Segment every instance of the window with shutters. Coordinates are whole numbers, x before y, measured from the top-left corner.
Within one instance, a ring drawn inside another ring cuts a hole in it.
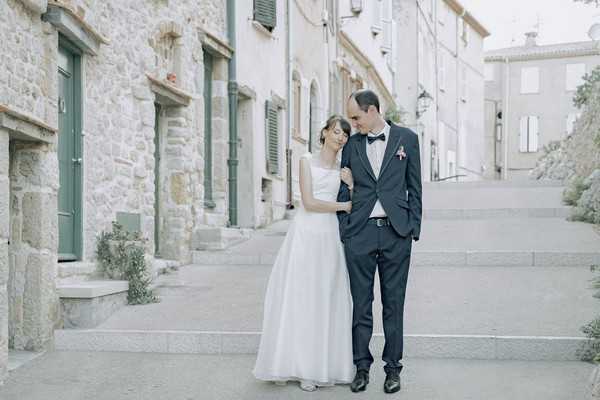
[[[586,72],[586,65],[582,63],[577,64],[566,64],[566,91],[575,91],[579,85],[583,84],[583,77]]]
[[[375,35],[379,34],[382,30],[382,0],[372,0],[371,4],[372,6],[372,15],[373,19],[371,29],[372,33]]]
[[[266,101],[265,109],[266,113],[265,123],[266,127],[266,155],[267,173],[275,175],[279,175],[280,171],[279,164],[279,111],[276,105],[271,101]]]
[[[523,116],[520,120],[519,147],[519,151],[522,153],[533,153],[538,151],[539,141],[539,121],[537,116]]]
[[[539,93],[539,67],[523,67],[521,70],[521,94],[532,94]]]
[[[382,15],[381,24],[383,32],[383,40],[381,48],[381,52],[384,54],[389,54],[392,50],[392,42],[393,38],[392,36],[393,32],[392,19],[393,12],[392,11],[392,4],[391,0],[382,0]]]
[[[351,11],[354,13],[358,13],[362,12],[363,6],[363,0],[351,0]]]
[[[268,30],[272,32],[276,25],[277,15],[276,4],[276,0],[254,0],[254,20],[261,24]]]
[[[465,102],[467,101],[468,93],[468,84],[467,67],[463,65],[462,67],[461,65],[461,72],[460,93],[461,99],[464,103]]]
[[[292,125],[292,135],[297,138],[301,138],[301,99],[302,101],[301,92],[301,85],[300,80],[294,77],[292,85],[292,110],[293,114]]]
[[[441,91],[445,91],[446,87],[446,73],[445,56],[442,50],[439,54],[439,66],[438,64],[439,70],[438,80],[439,82],[439,88]]]

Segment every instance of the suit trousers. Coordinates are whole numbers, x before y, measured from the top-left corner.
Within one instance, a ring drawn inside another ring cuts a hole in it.
[[[360,232],[344,241],[344,246],[353,302],[353,319],[352,326],[353,348],[353,361],[358,369],[369,369],[373,361],[373,357],[369,349],[369,344],[372,336],[373,326],[372,303],[374,299],[373,288],[376,268],[379,274],[383,311],[383,323],[385,342],[382,358],[385,363],[384,370],[388,372],[394,371],[399,372],[402,368],[401,360],[403,353],[403,319],[405,295],[411,254],[412,236],[400,237],[391,226],[379,226],[368,223]]]

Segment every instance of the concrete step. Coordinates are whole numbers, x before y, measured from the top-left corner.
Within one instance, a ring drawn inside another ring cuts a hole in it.
[[[529,251],[429,251],[413,250],[411,264],[415,267],[442,266],[470,266],[474,267],[487,266],[538,267],[561,266],[586,267],[600,263],[600,251],[596,252]],[[238,254],[231,252],[215,252],[193,251],[192,256],[192,262],[197,265],[227,265],[268,266],[274,263],[277,254],[270,252],[255,254]]]
[[[468,209],[460,208],[425,208],[423,211],[423,221],[446,219],[491,219],[514,218],[568,218],[571,214],[571,207],[556,207],[538,208],[532,207],[528,208],[524,207],[514,208],[472,208]]]
[[[127,304],[127,294],[129,286],[128,281],[112,280],[100,280],[98,281],[86,281],[57,285],[57,291],[60,299],[61,309],[61,315],[64,327],[69,329],[82,328],[90,328],[95,327],[108,318],[115,312]]]
[[[412,269],[409,274],[404,322],[408,354],[430,357],[542,359],[576,360],[576,350],[584,340],[579,328],[593,319],[597,310],[597,300],[592,297],[589,282],[593,275],[589,268],[567,267],[548,267],[542,275],[536,267],[513,268],[501,267],[433,267]],[[262,324],[264,295],[271,267],[219,266],[185,266],[176,274],[165,277],[158,291],[162,302],[143,306],[126,306],[93,330],[75,331],[56,331],[56,348],[74,350],[165,351],[222,352],[255,352]],[[373,307],[375,346],[380,346],[382,329],[380,294],[376,278]]]
[[[413,244],[413,265],[418,266],[442,265],[467,266],[489,265],[506,266],[587,266],[600,263],[600,236],[592,225],[578,222],[570,222],[560,218],[504,218],[496,219],[437,220],[424,221],[420,241]],[[276,230],[259,230],[248,241],[223,251],[201,251],[193,252],[193,263],[205,265],[269,265],[273,263],[276,254],[285,236],[286,229],[289,225],[280,222]]]
[[[290,382],[284,387],[255,380],[251,373],[255,360],[254,355],[198,355],[133,353],[59,352],[46,354],[12,373],[0,391],[0,399],[52,400],[72,400],[89,399],[100,400],[161,399],[227,400],[324,399],[330,400],[354,398],[361,399],[391,399],[382,389],[384,376],[379,359],[372,366],[369,385],[365,393],[351,394],[347,385],[322,388],[309,394],[300,390],[297,383]],[[560,400],[585,398],[593,368],[591,364],[576,362],[544,362],[432,359],[405,357],[402,375],[402,391],[394,397],[409,400],[460,400],[475,399],[498,400]]]
[[[261,332],[176,331],[158,330],[151,331],[133,330],[113,330],[92,329],[88,330],[55,330],[55,349],[67,351],[103,351],[200,354],[253,354],[257,353]],[[580,359],[575,355],[586,339],[579,337],[499,336],[469,335],[420,335],[410,334],[405,336],[405,356],[411,357],[478,359],[484,360],[575,361]],[[371,350],[374,355],[381,355],[384,344],[383,333],[375,333],[371,342]]]

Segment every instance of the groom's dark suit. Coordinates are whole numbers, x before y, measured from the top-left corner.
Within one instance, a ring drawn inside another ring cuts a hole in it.
[[[411,254],[412,240],[419,240],[422,213],[420,159],[418,136],[410,130],[392,124],[387,139],[384,156],[377,177],[367,155],[367,135],[357,133],[350,137],[342,152],[341,166],[351,168],[355,187],[351,196],[347,185],[342,183],[338,196],[338,201],[352,201],[352,213],[339,212],[340,234],[344,244],[354,306],[352,331],[354,362],[358,369],[368,369],[373,361],[369,348],[373,323],[372,313],[373,289],[375,270],[379,270],[385,341],[383,356],[386,371],[398,371],[402,368],[404,300]],[[378,221],[370,218],[378,199],[388,219]]]

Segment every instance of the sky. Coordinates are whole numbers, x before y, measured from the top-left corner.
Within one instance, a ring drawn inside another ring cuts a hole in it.
[[[526,32],[534,30],[538,31],[538,44],[550,44],[590,40],[587,34],[589,27],[596,22],[600,22],[600,9],[592,5],[587,5],[568,0],[458,0],[466,9],[491,32],[491,36],[485,39],[484,46],[486,50],[523,45]],[[539,20],[539,29],[535,28]]]

